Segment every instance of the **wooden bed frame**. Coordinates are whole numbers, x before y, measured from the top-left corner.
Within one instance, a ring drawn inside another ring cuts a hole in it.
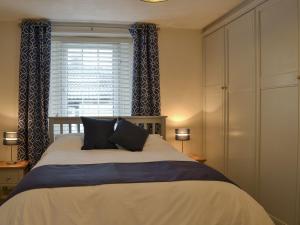
[[[83,133],[81,118],[79,117],[49,117],[49,130],[50,144],[55,140],[55,135],[70,133]],[[123,118],[135,124],[148,130],[153,134],[160,134],[166,140],[166,120],[167,116],[123,116]],[[92,117],[98,119],[108,119],[106,120],[117,119],[121,117]]]

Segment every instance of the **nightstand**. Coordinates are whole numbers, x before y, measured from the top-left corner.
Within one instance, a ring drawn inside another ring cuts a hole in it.
[[[0,160],[0,201],[2,201],[6,198],[9,193],[9,190],[16,186],[20,181],[26,173],[28,169],[28,161],[20,161],[15,164],[6,164],[6,162],[1,162]]]
[[[207,159],[205,157],[192,154],[187,155],[192,159],[200,163],[205,163]]]

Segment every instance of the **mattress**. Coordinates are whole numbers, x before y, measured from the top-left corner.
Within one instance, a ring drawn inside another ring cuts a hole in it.
[[[0,207],[0,225],[57,225],[61,224],[68,225],[176,225],[255,225],[259,224],[268,225],[273,224],[267,213],[252,197],[235,185],[227,182],[213,181],[185,180],[185,181],[138,183],[122,183],[87,186],[44,188],[35,189],[22,192],[13,197]],[[80,150],[83,140],[82,135],[78,134],[60,136],[46,151],[39,162],[33,169],[50,165],[71,165],[117,163],[138,163],[172,161],[188,162],[193,160],[178,152],[158,135],[150,135],[142,152],[131,152],[124,150],[94,150],[84,151]]]

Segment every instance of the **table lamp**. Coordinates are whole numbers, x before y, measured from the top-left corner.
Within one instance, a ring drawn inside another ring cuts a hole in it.
[[[182,141],[182,153],[183,151],[183,142],[186,141],[190,140],[190,129],[188,128],[177,128],[179,129],[175,129],[175,139],[181,141]]]
[[[13,145],[18,145],[18,137],[17,132],[3,132],[3,145],[9,145],[11,148],[11,161],[6,163],[9,164],[14,164],[17,162],[13,161],[12,151]]]

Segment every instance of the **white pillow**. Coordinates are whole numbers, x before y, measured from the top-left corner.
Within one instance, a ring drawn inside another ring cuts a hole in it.
[[[83,137],[84,134],[82,133],[70,133],[66,134],[58,134],[54,136],[55,141],[56,141],[61,138],[64,138],[69,136],[74,137],[79,137],[77,136]]]
[[[162,136],[161,136],[157,134],[150,134],[148,137],[143,149],[143,151],[159,151],[163,150],[167,148],[171,148],[173,147],[169,144],[164,140],[163,140]]]
[[[51,144],[49,148],[69,149],[81,149],[82,145],[83,145],[84,135],[83,133],[74,133],[72,134],[64,134],[56,135],[55,137],[55,141]]]

